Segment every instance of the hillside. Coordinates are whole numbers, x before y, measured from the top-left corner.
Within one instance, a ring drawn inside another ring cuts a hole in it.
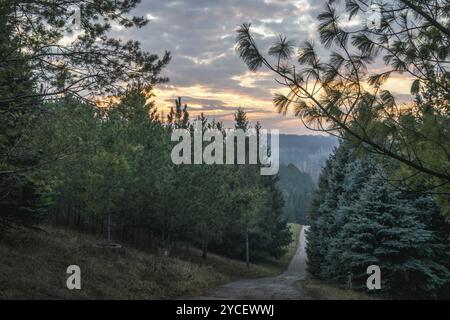
[[[301,171],[307,173],[312,177],[313,181],[317,181],[322,167],[335,146],[337,146],[338,141],[335,137],[312,135],[286,135],[282,134],[280,137],[280,162],[283,164],[293,164]]]
[[[287,266],[295,251],[296,241],[293,241],[287,254],[279,260],[270,262],[264,265],[253,265],[248,270],[243,262],[210,254],[206,262],[202,260],[198,251],[192,248],[188,251],[173,252],[169,257],[159,255],[152,251],[135,249],[126,246],[120,249],[106,250],[95,246],[101,239],[81,233],[44,225],[43,231],[18,230],[6,236],[0,243],[0,299],[165,299],[195,296],[201,294],[206,290],[237,279],[271,276],[281,273]],[[66,268],[74,263],[81,268],[81,290],[67,290],[66,285],[67,276]],[[298,233],[298,226],[294,226],[293,234]]]
[[[277,184],[282,191],[285,203],[284,206],[284,213],[290,223],[291,222],[298,223],[303,225],[308,224],[306,218],[306,212],[311,194],[314,188],[314,183],[310,175],[300,171],[297,167],[292,164],[286,165],[281,164],[279,174],[278,173],[279,180]]]

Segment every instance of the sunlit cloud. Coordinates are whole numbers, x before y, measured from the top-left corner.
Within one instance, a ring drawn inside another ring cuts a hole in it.
[[[253,88],[257,86],[257,82],[260,80],[264,80],[273,75],[269,72],[252,72],[248,71],[244,73],[244,74],[231,77],[232,80],[238,81],[239,85],[242,87]]]
[[[209,117],[232,125],[233,115],[238,107],[244,108],[252,122],[261,121],[262,125],[268,128],[277,128],[286,133],[317,134],[304,128],[300,120],[295,118],[290,110],[285,117],[277,113],[272,100],[275,93],[287,93],[286,88],[274,82],[274,74],[263,69],[257,72],[250,72],[235,51],[236,28],[244,22],[250,22],[260,50],[265,53],[279,34],[285,35],[299,46],[306,40],[319,43],[317,29],[317,15],[323,11],[326,1],[300,0],[229,0],[225,1],[183,0],[172,1],[160,0],[142,1],[136,14],[145,16],[149,21],[147,26],[131,33],[127,30],[114,30],[119,37],[139,40],[145,49],[152,53],[163,54],[165,50],[171,51],[172,61],[162,73],[170,78],[170,83],[155,87],[155,100],[159,111],[166,113],[175,105],[174,99],[181,97],[183,102],[188,104],[188,109],[193,118],[203,112]],[[410,80],[404,75],[391,78],[384,86],[405,102],[409,96]],[[348,13],[341,16],[342,23],[350,28],[365,22],[358,20],[348,21]],[[374,66],[382,71],[383,65],[378,63]],[[324,50],[320,54],[327,54]]]

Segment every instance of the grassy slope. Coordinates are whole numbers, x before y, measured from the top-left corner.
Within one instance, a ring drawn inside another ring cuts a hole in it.
[[[296,243],[291,244],[287,255],[278,261],[272,261],[264,265],[253,265],[248,270],[243,262],[228,259],[212,254],[205,263],[197,254],[182,253],[169,257],[165,257],[131,248],[127,248],[111,250],[101,249],[93,245],[101,239],[71,231],[47,226],[43,227],[46,232],[23,231],[7,236],[0,245],[0,298],[37,299],[82,299],[87,298],[110,299],[166,299],[199,295],[208,289],[236,279],[269,276],[279,273],[285,269],[295,251]],[[67,277],[66,268],[72,264],[80,265],[82,290],[68,290],[65,285]],[[299,225],[292,225],[293,233],[297,239]]]
[[[308,293],[313,299],[330,300],[371,300],[375,298],[363,292],[352,290],[338,284],[325,282],[317,279],[309,278],[298,282],[297,285],[302,286]]]

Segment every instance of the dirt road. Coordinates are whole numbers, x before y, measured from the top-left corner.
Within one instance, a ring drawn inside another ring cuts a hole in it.
[[[295,285],[295,283],[307,276],[306,275],[305,227],[303,227],[300,233],[299,240],[299,245],[295,254],[286,271],[282,274],[276,277],[241,280],[227,284],[212,292],[207,296],[200,297],[197,299],[208,299],[212,300],[223,299],[260,299],[283,300],[293,300],[310,299],[307,293],[303,290],[299,284]]]

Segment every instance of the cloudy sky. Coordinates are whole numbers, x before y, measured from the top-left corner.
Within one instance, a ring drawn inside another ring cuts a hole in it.
[[[140,41],[145,49],[153,53],[162,54],[166,49],[172,53],[172,60],[165,72],[170,79],[168,84],[159,86],[156,90],[156,97],[158,108],[163,111],[174,104],[173,100],[179,96],[188,104],[191,114],[195,115],[202,111],[209,117],[229,124],[237,107],[242,106],[248,113],[251,121],[260,120],[264,127],[269,129],[276,128],[285,133],[306,134],[314,134],[301,125],[300,120],[290,116],[282,116],[277,114],[273,106],[272,99],[274,93],[283,89],[274,81],[273,75],[265,70],[251,74],[235,52],[234,45],[237,27],[245,22],[251,22],[254,35],[263,50],[270,46],[278,34],[283,34],[298,44],[306,40],[316,40],[317,16],[324,8],[326,0],[180,0],[176,1],[164,0],[143,0],[134,14],[146,16],[150,21],[144,29],[114,30],[123,38],[132,38]],[[409,92],[408,84],[403,81],[396,81],[393,87],[396,94],[404,94]]]

